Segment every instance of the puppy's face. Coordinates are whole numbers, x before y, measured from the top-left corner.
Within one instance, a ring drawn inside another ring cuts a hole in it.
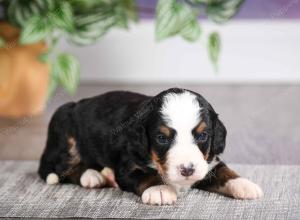
[[[151,119],[152,122],[149,128],[148,133],[150,141],[151,155],[152,160],[159,173],[168,184],[188,187],[205,177],[209,170],[210,163],[214,162],[215,156],[223,151],[225,143],[226,130],[209,104],[199,95],[185,90],[174,92],[167,92],[162,94],[159,99],[158,109],[154,110]],[[214,142],[218,144],[223,146],[214,146]],[[218,149],[220,147],[223,149]]]

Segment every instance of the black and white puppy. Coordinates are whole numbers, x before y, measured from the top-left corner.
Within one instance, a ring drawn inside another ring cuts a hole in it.
[[[60,107],[53,116],[49,126],[47,144],[41,159],[39,170],[39,174],[48,184],[65,183],[75,183],[87,188],[102,187],[108,182],[109,178],[101,171],[107,167],[113,170],[116,182],[121,189],[141,196],[143,203],[163,205],[175,203],[178,192],[185,189],[194,188],[216,192],[240,199],[256,199],[263,195],[262,191],[259,186],[240,176],[226,166],[220,159],[219,155],[225,150],[226,129],[211,105],[200,95],[189,90],[174,88],[162,92],[154,97],[147,96],[130,92],[117,91],[108,93],[74,103],[68,103]]]

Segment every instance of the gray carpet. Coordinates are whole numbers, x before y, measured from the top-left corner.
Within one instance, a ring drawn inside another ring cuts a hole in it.
[[[34,161],[0,161],[0,217],[70,218],[71,217],[102,218],[109,218],[156,219],[162,218],[167,219],[300,219],[300,166],[246,165],[233,165],[231,166],[244,176],[249,178],[257,183],[263,188],[265,196],[262,199],[254,201],[246,201],[236,200],[212,193],[195,190],[182,194],[177,202],[174,206],[150,206],[142,204],[140,198],[130,193],[123,192],[117,189],[93,189],[89,190],[73,185],[66,185],[48,186],[38,178],[36,172],[38,163]]]

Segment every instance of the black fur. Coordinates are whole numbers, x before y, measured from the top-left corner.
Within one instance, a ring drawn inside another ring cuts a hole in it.
[[[49,125],[46,147],[41,159],[39,170],[39,174],[44,181],[49,173],[56,173],[59,177],[61,183],[73,183],[80,184],[79,178],[84,171],[89,168],[100,170],[107,166],[114,170],[117,182],[121,189],[133,192],[140,195],[143,191],[140,187],[147,182],[151,185],[162,184],[162,180],[158,174],[157,170],[149,165],[154,161],[151,155],[152,151],[156,152],[159,158],[159,161],[163,164],[167,152],[171,145],[162,147],[157,143],[156,138],[159,132],[158,127],[164,124],[159,111],[165,95],[171,93],[181,93],[186,90],[174,88],[165,91],[154,97],[147,96],[135,93],[119,91],[115,92],[111,92],[91,98],[82,100],[77,103],[68,103],[60,107],[53,116]],[[203,118],[208,126],[206,129],[209,134],[208,140],[204,143],[199,145],[200,150],[205,154],[209,154],[208,163],[217,155],[224,151],[225,145],[226,129],[209,103],[203,97],[196,93],[194,93],[198,98],[199,105],[203,108],[201,114]],[[70,138],[74,139],[76,143],[75,147],[80,157],[80,162],[70,165],[71,156],[68,147]],[[176,137],[176,130],[171,134]]]

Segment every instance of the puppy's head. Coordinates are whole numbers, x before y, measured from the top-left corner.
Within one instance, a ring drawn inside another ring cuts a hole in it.
[[[203,179],[208,172],[210,164],[213,163],[217,155],[223,152],[225,146],[226,130],[224,126],[211,106],[203,97],[196,93],[187,90],[179,89],[170,89],[161,93],[151,100],[151,112],[147,117],[147,122],[146,129],[151,158],[151,162],[165,181],[170,184],[187,187],[192,185],[197,181]]]

